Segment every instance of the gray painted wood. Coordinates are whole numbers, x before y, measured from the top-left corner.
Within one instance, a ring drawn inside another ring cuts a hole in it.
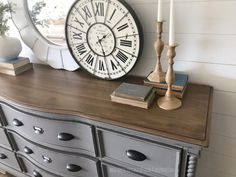
[[[189,154],[188,159],[186,171],[186,177],[195,177],[196,173],[197,161],[197,157],[191,154]]]
[[[102,165],[103,173],[104,177],[145,177],[142,175],[140,175],[129,171],[121,168],[115,167],[111,165],[103,165],[105,164]]]
[[[5,133],[5,130],[2,128],[0,128],[0,146],[6,148],[10,150],[12,150],[11,146]]]
[[[14,153],[6,149],[0,147],[0,154],[2,154],[6,156],[6,158],[4,159],[0,159],[0,163],[4,164],[13,168],[17,170],[20,170],[20,167],[18,163]]]
[[[92,177],[96,177],[98,176],[97,167],[97,160],[95,159],[93,160],[86,157],[78,156],[74,155],[70,155],[63,153],[57,152],[44,148],[41,147],[36,144],[31,143],[22,138],[18,135],[14,133],[11,133],[14,139],[17,146],[17,154],[22,154],[30,159],[32,159],[41,165],[39,166],[48,169],[48,171],[51,171],[64,176]],[[82,170],[77,172],[69,172],[66,168],[68,164],[71,164],[79,166],[83,169]],[[23,151],[25,147],[31,149],[33,153],[31,154],[27,154]]]
[[[24,165],[24,169],[25,173],[26,174],[32,177],[34,177],[34,172],[40,173],[39,174],[43,177],[60,177],[54,174],[50,173],[49,173],[43,170],[32,163],[27,159],[23,157],[18,157]]]
[[[34,116],[38,117],[42,117],[46,119],[62,121],[67,121],[76,123],[80,123],[90,125],[92,125],[96,127],[106,129],[110,131],[119,132],[142,139],[149,139],[149,140],[158,142],[170,145],[176,147],[183,148],[183,147],[193,154],[199,156],[199,153],[201,149],[201,147],[196,145],[191,144],[175,140],[165,138],[152,135],[133,130],[107,124],[99,122],[76,116],[65,115],[61,114],[52,114],[41,112],[31,110],[23,108],[20,108],[21,111]],[[19,108],[15,105],[11,105],[12,109],[17,109]],[[7,105],[7,104],[0,102],[1,105]]]
[[[16,170],[6,165],[0,163],[0,169],[3,171],[9,172],[8,173],[13,175],[17,177],[28,177],[28,176],[22,173],[21,172],[21,171]]]
[[[142,169],[161,175],[168,177],[178,177],[180,171],[179,167],[181,159],[181,149],[176,148],[172,148],[168,146],[164,146],[146,141],[143,141],[139,139],[134,139],[134,138],[111,132],[105,131],[100,130],[102,140],[103,146],[102,144],[101,154],[103,158],[107,157],[118,161],[133,165],[138,171],[142,171]],[[126,154],[127,150],[134,150],[139,152],[145,155],[147,159],[141,162],[130,159]]]
[[[66,174],[62,170],[60,163],[64,162],[65,167],[65,160],[72,159],[78,163],[83,162],[89,168],[87,161],[95,159],[93,168],[96,176],[109,177],[116,177],[118,174],[113,172],[117,170],[121,177],[129,175],[132,177],[188,177],[194,174],[192,163],[190,166],[189,156],[191,155],[198,159],[201,147],[194,145],[164,138],[151,135],[136,131],[131,130],[94,121],[75,116],[49,114],[25,109],[20,109],[9,106],[3,103],[1,106],[5,115],[1,117],[6,127],[1,128],[7,130],[9,135],[15,134],[13,136],[9,136],[17,152],[17,156],[23,157],[29,163],[50,174],[55,174],[69,177],[80,176],[79,174],[75,175]],[[79,137],[88,138],[88,142],[84,139],[81,146],[81,139],[77,139],[77,143],[71,144],[67,142],[60,144],[54,143],[59,131],[63,130]],[[134,162],[127,158],[123,152],[130,148],[140,151],[149,158],[143,162]],[[34,150],[35,154],[26,156],[22,149],[27,145]],[[52,165],[45,164],[42,157],[45,153],[47,156],[57,163]],[[14,126],[12,122],[15,117],[19,119],[25,124],[21,127]],[[34,124],[43,129],[43,134],[34,134]],[[102,169],[97,165],[96,158],[103,164]],[[103,168],[103,175],[99,174]],[[83,160],[77,155],[82,155]]]
[[[70,152],[78,152],[87,153],[91,154],[95,156],[94,142],[93,140],[92,127],[88,125],[84,124],[71,122],[67,121],[60,121],[45,119],[21,112],[10,107],[2,104],[2,109],[4,113],[8,125],[6,127],[15,131],[21,134],[26,137],[32,141],[36,141],[37,143],[41,143],[47,146],[52,147],[59,150],[64,149]],[[68,133],[74,136],[73,140],[67,141],[60,141],[57,135],[61,133]],[[16,119],[21,122],[22,122],[23,126],[15,126],[13,122]]]

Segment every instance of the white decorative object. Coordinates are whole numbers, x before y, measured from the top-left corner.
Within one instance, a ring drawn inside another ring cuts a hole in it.
[[[175,46],[175,23],[174,8],[174,0],[170,0],[170,16],[169,31],[169,46]]]
[[[17,57],[18,57],[19,54],[22,50],[22,46],[20,41],[19,40],[19,39],[11,37],[5,36],[0,36],[0,61],[5,61],[13,59]]]
[[[158,22],[163,22],[163,0],[158,0],[158,6],[157,19]]]
[[[27,46],[31,48],[37,58],[42,61],[57,69],[63,69],[71,71],[73,71],[79,68],[78,64],[75,62],[71,55],[68,55],[68,49],[66,45],[58,45],[53,43],[49,41],[40,34],[33,23],[29,14],[27,0],[8,0],[9,3],[11,3],[15,4],[14,11],[15,11],[12,15],[13,22],[14,22],[20,34],[22,39]]]

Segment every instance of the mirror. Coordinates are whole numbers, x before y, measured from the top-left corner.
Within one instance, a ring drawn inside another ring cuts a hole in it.
[[[13,22],[18,30],[23,42],[30,48],[31,48],[36,58],[56,69],[64,69],[69,71],[73,71],[79,68],[78,64],[75,61],[71,55],[66,45],[65,41],[65,37],[64,26],[66,18],[67,12],[72,4],[76,0],[6,0],[10,3],[15,4],[14,13],[12,13],[12,18]]]
[[[65,32],[65,26],[64,28],[66,16],[74,0],[58,0],[54,1],[50,0],[28,0],[28,3],[29,13],[33,23],[36,27],[37,29],[42,35],[44,37],[50,42],[51,42],[57,45],[66,45]]]

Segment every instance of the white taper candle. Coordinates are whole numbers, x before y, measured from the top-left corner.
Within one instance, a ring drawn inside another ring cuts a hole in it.
[[[174,0],[170,0],[170,16],[169,31],[169,44],[170,46],[174,46],[175,44],[175,23],[174,8]]]
[[[158,0],[158,6],[157,19],[158,22],[162,22],[163,20],[163,4],[162,0]]]

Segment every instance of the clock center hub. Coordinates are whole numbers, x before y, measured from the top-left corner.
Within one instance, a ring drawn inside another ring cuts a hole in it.
[[[116,43],[115,37],[113,32],[112,31],[107,25],[100,23],[94,23],[89,29],[87,35],[87,41],[90,48],[93,52],[100,56],[104,56],[103,57],[110,55],[113,51],[115,47]]]

